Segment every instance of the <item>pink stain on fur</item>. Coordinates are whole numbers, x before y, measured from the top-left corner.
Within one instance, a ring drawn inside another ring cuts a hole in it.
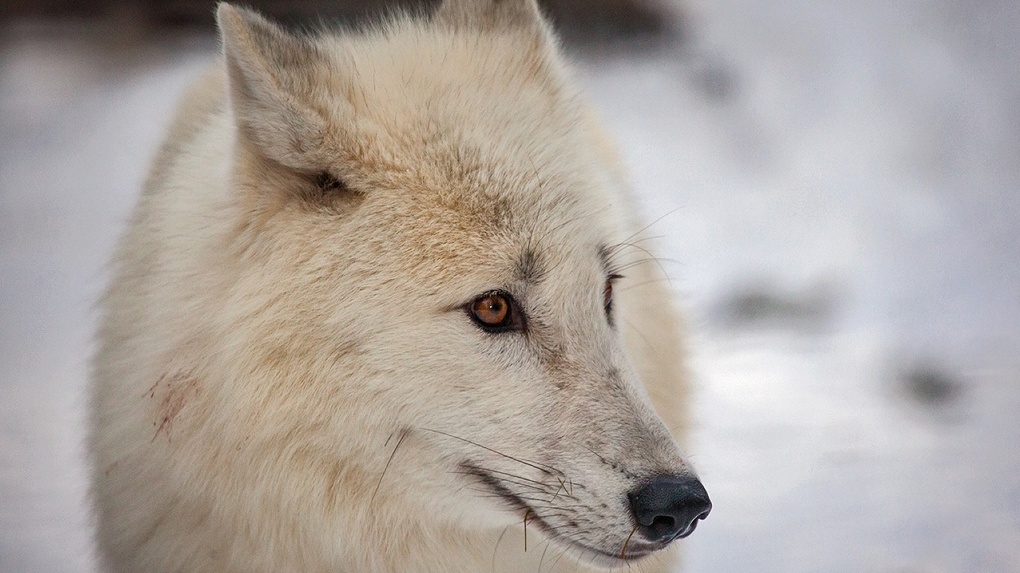
[[[161,415],[153,425],[157,427],[153,440],[161,433],[165,433],[169,442],[171,438],[171,431],[174,420],[187,404],[190,398],[198,392],[198,380],[189,374],[178,372],[161,376],[149,393],[150,398],[154,398],[162,386],[166,388],[160,403],[159,411]]]

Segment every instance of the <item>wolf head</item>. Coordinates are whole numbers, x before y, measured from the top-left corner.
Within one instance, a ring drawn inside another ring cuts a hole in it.
[[[228,172],[230,228],[218,272],[231,275],[211,327],[215,342],[208,359],[222,375],[210,398],[233,413],[215,432],[246,470],[232,482],[245,495],[280,508],[303,535],[333,543],[336,554],[402,552],[410,532],[484,532],[492,542],[513,522],[609,567],[646,555],[689,533],[710,508],[707,496],[647,398],[620,330],[640,327],[622,293],[641,252],[625,247],[632,236],[624,194],[597,128],[570,83],[550,33],[533,0],[449,0],[428,18],[400,18],[366,31],[341,35],[293,36],[253,13],[223,4],[218,8],[234,136]]]

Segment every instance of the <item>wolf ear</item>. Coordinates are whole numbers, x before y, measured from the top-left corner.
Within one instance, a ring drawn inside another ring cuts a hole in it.
[[[315,169],[314,161],[308,152],[320,142],[327,120],[315,109],[311,84],[312,68],[325,59],[311,40],[289,34],[254,12],[221,2],[217,8],[217,23],[221,34],[229,87],[231,108],[241,138],[253,144],[266,157],[293,169]]]
[[[471,29],[489,31],[508,31],[515,30],[528,31],[544,35],[546,34],[546,25],[538,6],[536,0],[445,0],[433,16],[435,22],[445,24],[456,29]]]

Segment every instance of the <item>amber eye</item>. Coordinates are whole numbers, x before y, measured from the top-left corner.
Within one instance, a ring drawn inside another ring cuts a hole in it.
[[[499,292],[494,292],[482,296],[474,300],[469,306],[469,311],[473,319],[483,327],[500,329],[511,325],[513,321],[513,311],[511,299],[506,294]]]

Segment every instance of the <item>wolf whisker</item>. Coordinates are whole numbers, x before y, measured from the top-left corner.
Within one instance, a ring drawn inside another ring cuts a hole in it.
[[[654,352],[656,347],[648,337],[632,322],[628,320],[624,320],[624,324],[629,328],[633,330],[642,340],[647,346],[650,349]]]
[[[446,436],[469,444],[498,455],[538,470],[548,475],[565,475],[560,470],[548,465],[522,459],[512,456],[470,440],[439,430],[422,427],[418,429]]]
[[[608,246],[608,254],[612,255],[614,253],[620,248],[634,245],[639,243],[664,239],[668,235],[656,235],[646,236],[636,239],[632,238],[636,235],[631,235],[631,237],[625,239],[621,242]]]
[[[533,233],[528,240],[528,248],[532,248],[533,245],[541,243],[551,234],[561,229],[582,219],[588,218],[603,211],[609,207],[603,206],[601,207],[589,210],[581,214],[546,229],[541,236],[536,238]]]
[[[669,275],[661,262],[668,259],[662,259],[656,256],[648,249],[632,243],[620,243],[645,253],[650,258],[640,261],[643,263],[650,259],[652,261],[656,263],[663,276],[669,279]],[[679,261],[673,260],[668,261],[678,264],[682,264]],[[625,265],[625,269],[630,267]]]
[[[633,284],[629,284],[618,290],[621,292],[624,292],[632,289],[637,288],[651,284],[659,283],[664,282],[670,282],[670,277],[664,277],[662,278],[657,278],[648,280]]]
[[[491,491],[479,488],[466,487],[467,490],[477,493],[479,498],[492,499],[496,499],[507,500],[506,496],[491,492]],[[536,503],[540,503],[544,500],[514,493],[514,497],[520,500]]]
[[[666,263],[683,266],[683,263],[675,259],[648,255],[649,256],[628,261],[620,265],[614,266],[613,270],[618,273],[622,273],[632,268],[652,262],[659,264]]]
[[[396,444],[389,456],[380,475],[378,482],[370,500],[370,505],[372,504],[380,488],[386,473],[391,464],[396,453],[406,437],[410,433],[410,429],[405,428],[400,431],[400,434]],[[386,443],[387,445],[392,438],[392,433]]]
[[[559,482],[559,486],[553,496],[552,500],[550,500],[550,502],[555,501],[560,492],[564,490],[566,484],[562,478],[557,478]]]
[[[498,548],[503,539],[506,534],[514,525],[512,524],[507,526],[503,529],[496,542],[494,546],[493,553],[492,561],[491,566],[494,573],[495,571],[495,565]]]
[[[531,512],[530,510],[526,510],[523,519],[523,527],[524,551],[527,552],[527,528],[528,518]]]
[[[582,447],[594,455],[603,463],[607,465],[612,465],[606,458],[591,448],[586,445],[582,444],[581,448]]]
[[[548,551],[552,541],[546,541],[545,547],[540,558],[538,566],[538,573],[541,573],[542,568],[545,558],[546,554]]]
[[[549,485],[542,482],[518,475],[475,465],[473,467],[490,474],[496,474],[492,476],[503,481],[509,481],[525,487],[530,487],[541,490],[546,491],[550,489]],[[461,471],[459,472],[453,472],[467,475],[473,475],[472,471]],[[521,480],[517,482],[511,480]],[[507,476],[506,478],[499,476]]]
[[[680,206],[666,212],[629,236],[623,239],[622,243],[628,242],[653,226],[657,224],[667,217],[672,215],[685,207]]]
[[[635,525],[631,532],[627,537],[622,547],[620,555],[621,559],[626,559],[626,551],[630,541],[637,529],[637,525]]]
[[[570,546],[564,546],[557,557],[553,561],[550,566],[550,571],[555,570],[556,566],[562,557],[570,550]]]

